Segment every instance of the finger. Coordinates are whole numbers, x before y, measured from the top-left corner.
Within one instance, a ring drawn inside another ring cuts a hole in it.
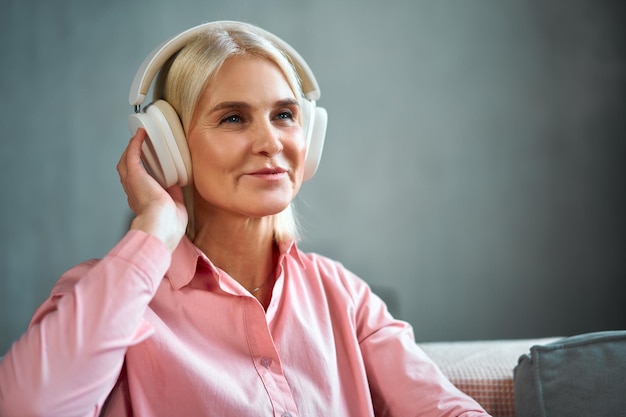
[[[144,129],[138,129],[135,133],[130,139],[129,142],[121,155],[117,165],[119,171],[119,168],[126,164],[126,160],[128,156],[129,152],[129,149],[132,149],[136,147],[136,142],[139,141],[142,134],[145,136],[145,131],[142,130]]]
[[[147,136],[145,131],[143,128],[139,128],[135,134],[131,139],[126,149],[125,153],[125,157],[129,158],[129,162],[140,162],[141,154],[141,148],[144,141]]]
[[[128,182],[131,174],[133,163],[131,156],[134,151],[133,148],[137,142],[140,135],[139,131],[130,139],[129,143],[120,157],[117,166],[117,171],[119,176],[120,182],[125,192],[130,196],[130,186]],[[132,206],[130,199],[129,200],[129,206],[133,207]]]

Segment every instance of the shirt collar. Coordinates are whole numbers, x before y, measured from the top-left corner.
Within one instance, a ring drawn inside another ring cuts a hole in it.
[[[166,275],[174,289],[178,290],[187,285],[192,281],[200,264],[208,268],[216,278],[220,276],[220,270],[214,266],[208,257],[186,237],[185,235],[173,253],[171,263]],[[292,257],[299,263],[302,268],[305,268],[305,264],[302,259],[301,254],[297,247],[295,240],[289,240],[278,245],[280,255],[278,268],[284,268],[285,258]]]
[[[306,265],[302,259],[302,255],[298,248],[295,240],[292,239],[288,241],[284,242],[278,244],[280,256],[278,264],[279,267],[284,266],[284,259],[289,256],[294,258],[300,265],[304,269],[306,269]]]
[[[184,235],[177,247],[173,252],[171,264],[166,275],[174,289],[179,289],[189,284],[195,275],[199,263],[205,263],[215,276],[219,276],[217,269],[201,251]]]

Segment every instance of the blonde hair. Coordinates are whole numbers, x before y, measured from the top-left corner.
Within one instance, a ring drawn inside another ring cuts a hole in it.
[[[234,27],[231,23],[228,28],[216,24],[189,43],[167,61],[160,71],[154,89],[154,100],[164,99],[177,111],[186,135],[195,110],[202,93],[214,78],[225,61],[232,56],[254,56],[267,59],[278,65],[297,99],[301,100],[303,94],[299,77],[288,57],[260,33],[255,26],[239,22]],[[291,202],[286,209],[272,216],[275,240],[280,243],[300,238],[294,209]],[[183,188],[189,219],[187,234],[190,239],[194,238],[195,230],[193,197],[194,191],[193,184]]]

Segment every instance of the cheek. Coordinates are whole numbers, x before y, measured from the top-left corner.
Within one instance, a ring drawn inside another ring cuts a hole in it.
[[[188,143],[192,164],[192,168],[194,183],[197,185],[205,183],[212,178],[214,178],[219,175],[219,166],[217,165],[218,161],[224,161],[209,144],[203,141],[194,141],[193,138]]]
[[[191,142],[189,145],[190,155],[192,163],[192,170],[194,175],[194,179],[199,175],[206,169],[206,165],[205,161],[207,160],[207,153],[206,149]]]
[[[219,138],[208,138],[207,135],[199,135],[195,136],[190,136],[188,140],[188,145],[194,170],[205,170],[208,168],[213,168],[220,164],[226,164],[228,161],[228,154],[223,147],[215,146],[219,142]]]

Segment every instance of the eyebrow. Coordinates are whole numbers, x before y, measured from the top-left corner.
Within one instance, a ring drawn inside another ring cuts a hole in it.
[[[248,109],[252,106],[249,103],[240,101],[224,101],[226,102],[221,102],[214,106],[209,112],[209,114],[226,109],[231,110],[244,109]],[[273,106],[276,107],[292,106],[294,105],[299,106],[299,102],[292,98],[287,98],[280,100],[276,101]]]

